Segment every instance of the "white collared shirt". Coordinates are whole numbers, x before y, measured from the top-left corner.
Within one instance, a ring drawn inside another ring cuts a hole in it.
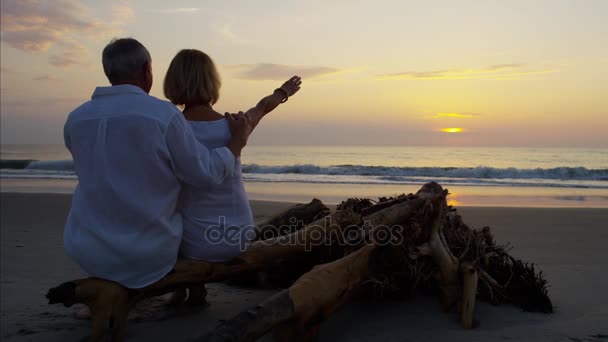
[[[198,143],[182,113],[172,104],[150,96],[138,87],[129,85],[98,87],[89,101],[70,113],[64,128],[65,144],[73,156],[74,166],[79,182],[74,194],[64,233],[64,245],[67,253],[88,275],[118,282],[129,288],[145,287],[166,275],[175,265],[182,236],[182,218],[176,210],[181,182],[196,186],[220,182],[234,173],[235,159],[232,153],[225,147],[210,150]]]

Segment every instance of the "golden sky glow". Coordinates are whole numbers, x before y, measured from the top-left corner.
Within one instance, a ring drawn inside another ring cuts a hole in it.
[[[214,58],[222,77],[221,97],[215,108],[220,112],[246,110],[295,73],[305,80],[301,92],[266,118],[251,138],[251,144],[286,144],[526,146],[608,146],[608,98],[606,94],[608,44],[600,44],[608,35],[608,1],[600,0],[427,1],[387,0],[370,2],[334,1],[223,1],[219,2],[142,0],[93,1],[63,0],[37,2],[30,0],[2,0],[1,83],[2,143],[62,143],[62,126],[68,113],[90,97],[96,85],[108,85],[99,62],[102,48],[113,36],[133,36],[146,45],[152,54],[155,82],[151,94],[162,99],[162,79],[172,57],[182,48],[198,48]],[[463,126],[465,134],[445,134],[439,128],[449,129]]]

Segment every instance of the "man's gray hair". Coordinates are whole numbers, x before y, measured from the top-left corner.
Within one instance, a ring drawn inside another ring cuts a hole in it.
[[[143,66],[147,63],[151,63],[151,57],[147,49],[139,42],[132,38],[122,38],[118,39],[113,39],[104,49],[102,55],[102,61],[104,72],[111,84],[120,82],[137,80],[144,71]]]

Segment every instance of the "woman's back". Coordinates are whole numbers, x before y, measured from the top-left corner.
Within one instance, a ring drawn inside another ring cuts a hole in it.
[[[181,253],[184,257],[215,262],[225,261],[239,255],[244,251],[248,242],[247,237],[251,238],[254,230],[252,213],[242,179],[240,158],[237,158],[234,175],[225,179],[221,184],[210,184],[204,187],[193,187],[184,183],[180,199],[180,211],[183,217],[183,225],[184,229]],[[231,137],[229,126],[227,120],[223,119],[208,121],[188,121],[198,141],[202,144],[210,148],[226,146]]]

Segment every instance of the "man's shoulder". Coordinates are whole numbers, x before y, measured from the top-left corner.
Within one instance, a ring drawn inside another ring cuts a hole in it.
[[[80,118],[113,117],[126,115],[131,117],[145,119],[154,120],[167,125],[177,115],[182,115],[177,107],[168,101],[162,100],[147,94],[142,94],[130,95],[120,97],[95,99],[87,101],[79,106],[70,113],[68,120],[72,118],[76,119]]]
[[[175,105],[168,101],[160,99],[150,95],[149,96],[148,94],[147,99],[151,105],[157,108],[158,108],[158,112],[163,114],[167,114],[171,117],[176,114],[182,114],[179,110]]]
[[[173,104],[169,102],[155,97],[150,95],[144,95],[139,102],[138,108],[133,108],[137,114],[143,115],[152,119],[154,119],[167,124],[177,115],[181,115],[181,113],[177,107]]]
[[[93,103],[92,99],[87,101],[81,104],[72,111],[71,113],[75,113],[83,111],[85,111],[89,108],[90,108]]]
[[[67,123],[75,119],[77,119],[81,116],[86,115],[86,113],[90,113],[93,108],[93,101],[89,100],[80,105],[70,112],[67,119]]]

